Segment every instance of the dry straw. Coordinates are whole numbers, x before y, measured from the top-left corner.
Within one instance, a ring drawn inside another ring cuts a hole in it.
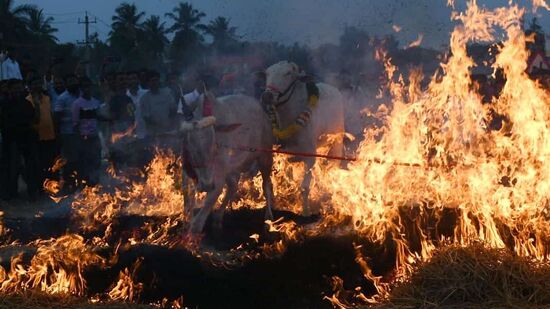
[[[392,291],[388,301],[375,307],[380,308],[535,308],[550,308],[550,264],[532,261],[515,255],[506,249],[488,249],[479,244],[465,248],[459,247],[449,247],[441,249],[433,258],[418,267],[417,272],[407,281],[395,287]]]

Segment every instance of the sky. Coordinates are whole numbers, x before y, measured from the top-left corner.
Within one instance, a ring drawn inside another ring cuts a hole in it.
[[[315,46],[325,43],[336,43],[345,26],[353,26],[361,28],[373,35],[384,35],[394,33],[403,46],[416,39],[422,33],[424,37],[422,46],[440,49],[447,44],[452,25],[450,21],[451,9],[447,5],[447,0],[188,0],[194,7],[206,13],[204,24],[220,15],[231,19],[231,24],[238,28],[238,34],[251,41],[275,41],[286,44],[300,43]],[[44,9],[45,13],[55,18],[54,26],[59,29],[57,36],[61,42],[75,42],[84,38],[84,25],[78,23],[78,19],[82,20],[87,10],[92,20],[96,17],[97,23],[90,26],[90,33],[96,32],[105,40],[110,29],[111,19],[116,7],[124,1],[116,0],[16,0],[15,4],[35,4]],[[170,21],[163,16],[170,11],[181,1],[177,0],[127,0],[134,3],[148,15],[159,15],[170,25]],[[550,30],[550,13],[540,10],[537,14],[543,27]],[[506,5],[509,0],[478,0],[478,4],[490,7]],[[455,0],[458,9],[464,6],[464,0]],[[393,31],[394,24],[402,29],[398,34]],[[520,5],[526,5],[529,0],[519,0]]]

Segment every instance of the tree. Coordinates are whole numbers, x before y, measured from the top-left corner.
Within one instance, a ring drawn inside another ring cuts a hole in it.
[[[142,25],[143,33],[143,39],[141,43],[143,49],[154,61],[158,61],[164,52],[166,47],[170,43],[166,36],[167,30],[164,22],[160,23],[160,17],[155,15],[151,15]]]
[[[25,23],[24,15],[36,6],[26,4],[14,6],[15,0],[0,0],[0,33],[2,33],[1,39],[5,45],[11,45],[20,40],[27,37],[28,33]]]
[[[237,43],[238,39],[236,32],[237,27],[231,27],[229,24],[231,20],[220,16],[210,22],[205,28],[204,32],[212,37],[213,41],[212,45],[220,51],[225,52],[229,50],[233,46]]]
[[[160,16],[152,15],[142,24],[144,41],[146,44],[145,48],[152,53],[156,55],[160,55],[169,42],[166,36],[167,30],[164,22],[160,23]]]
[[[25,13],[24,21],[33,38],[37,42],[43,42],[47,43],[52,44],[58,41],[57,37],[53,34],[59,31],[51,25],[54,20],[54,17],[46,17],[43,13],[43,9],[39,9],[35,7],[27,9]]]
[[[178,3],[180,4],[169,13],[164,14],[173,20],[174,20],[174,24],[168,30],[168,32],[173,32],[188,31],[190,30],[198,32],[198,30],[204,30],[205,26],[200,23],[201,19],[207,15],[193,8],[191,4],[187,3]]]
[[[174,24],[168,29],[168,32],[175,33],[174,38],[172,43],[171,56],[172,59],[177,65],[191,62],[191,56],[199,50],[204,39],[200,32],[205,30],[207,27],[200,23],[202,18],[206,16],[204,13],[193,8],[191,4],[187,3],[180,3],[170,13],[166,13],[165,16],[173,20]]]
[[[131,51],[135,49],[142,34],[141,21],[145,14],[146,13],[138,11],[138,10],[135,4],[130,4],[125,2],[118,6],[115,10],[116,15],[112,16],[112,30],[109,34],[109,41],[114,49],[124,55],[129,55]]]

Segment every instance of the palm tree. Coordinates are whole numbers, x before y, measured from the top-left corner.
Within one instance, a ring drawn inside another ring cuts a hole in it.
[[[112,25],[111,23],[112,30],[109,34],[109,40],[111,44],[115,49],[124,54],[127,54],[136,47],[142,33],[141,24],[141,20],[145,15],[145,13],[138,10],[135,4],[131,4],[124,2],[118,6],[115,10],[116,15],[112,16]]]
[[[24,18],[25,13],[34,8],[36,6],[27,4],[14,6],[15,0],[0,0],[0,31],[2,34],[2,39],[7,42],[8,45],[23,37],[26,37],[26,34],[28,34],[25,23]]]
[[[201,19],[205,17],[205,13],[199,11],[193,8],[191,4],[187,3],[178,3],[180,4],[169,13],[164,14],[173,20],[174,20],[174,24],[168,30],[168,32],[174,32],[176,33],[182,31],[186,32],[191,31],[205,30],[205,26],[200,23]]]
[[[54,21],[54,17],[46,17],[43,13],[43,9],[39,9],[34,7],[26,11],[26,16],[24,20],[27,28],[35,38],[39,41],[54,43],[58,41],[57,37],[53,34],[59,30],[55,28],[50,24]]]
[[[213,46],[223,51],[227,49],[231,43],[235,43],[238,39],[236,32],[236,27],[229,27],[230,19],[220,16],[210,22],[206,27],[204,32],[209,35],[213,38]]]
[[[201,48],[201,44],[204,39],[199,32],[204,31],[206,26],[200,23],[201,19],[206,16],[204,13],[194,9],[192,5],[188,3],[180,3],[170,13],[166,13],[165,16],[173,20],[174,24],[167,31],[175,34],[172,42],[171,57],[175,62],[176,64],[180,64],[191,61],[191,57],[197,50]]]
[[[166,36],[167,31],[165,27],[165,23],[160,21],[160,17],[155,15],[151,15],[142,25],[143,32],[143,36],[142,45],[144,50],[149,53],[155,58],[161,56],[169,42]]]

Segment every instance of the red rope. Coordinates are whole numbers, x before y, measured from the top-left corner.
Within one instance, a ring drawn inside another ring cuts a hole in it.
[[[354,157],[335,156],[312,153],[298,152],[281,150],[277,149],[262,148],[258,148],[239,146],[233,146],[235,147],[224,145],[220,145],[227,148],[235,148],[241,150],[253,152],[275,153],[298,156],[301,157],[310,157],[323,158],[333,160],[354,161],[358,159]]]
[[[332,160],[353,161],[357,161],[357,157],[333,156],[314,153],[296,152],[292,151],[288,151],[276,149],[262,148],[257,148],[241,146],[231,146],[219,144],[221,146],[226,148],[235,149],[243,151],[256,152],[271,153],[275,153],[305,157],[312,157],[323,158]],[[422,165],[418,163],[396,162],[392,162],[392,165],[414,167],[422,167]],[[379,164],[384,164],[388,162],[376,158],[369,161]]]

